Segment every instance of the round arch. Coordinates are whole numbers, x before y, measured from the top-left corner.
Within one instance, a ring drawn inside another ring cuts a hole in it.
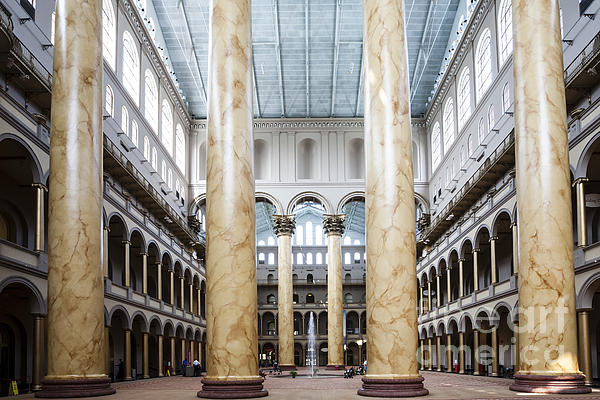
[[[324,208],[326,214],[331,214],[333,211],[331,205],[327,199],[319,193],[310,191],[306,191],[300,193],[293,197],[288,204],[286,213],[289,215],[292,215],[295,206],[305,200],[315,200],[321,204]]]
[[[35,183],[44,183],[46,180],[40,163],[38,158],[33,150],[28,143],[18,136],[10,133],[0,134],[0,146],[3,141],[10,140],[14,141],[18,144],[24,148],[24,149],[32,159],[34,168],[31,169],[32,177]]]
[[[362,191],[355,191],[347,194],[339,201],[336,209],[336,213],[338,214],[342,214],[343,212],[343,208],[349,203],[353,201],[358,201],[365,202],[366,197],[364,192]]]
[[[32,293],[35,300],[37,304],[30,304],[32,312],[41,314],[46,316],[47,312],[47,303],[44,298],[42,294],[35,284],[29,280],[23,277],[17,276],[12,276],[14,277],[9,277],[0,282],[0,294],[8,286],[12,284],[19,284],[24,286],[29,289]]]
[[[280,201],[272,195],[268,193],[264,192],[256,192],[255,195],[255,202],[264,201],[268,203],[269,203],[275,207],[276,214],[280,214],[283,213],[283,208]]]
[[[138,318],[142,320],[143,321],[142,332],[144,333],[148,333],[150,324],[146,316],[143,312],[139,311],[137,311],[132,314],[131,319],[131,327],[133,328],[134,321]]]
[[[114,318],[115,313],[119,312],[123,313],[124,316],[127,329],[131,330],[132,329],[132,325],[130,316],[128,311],[121,305],[119,304],[114,306],[111,310],[109,314],[109,321],[112,325],[113,316]]]

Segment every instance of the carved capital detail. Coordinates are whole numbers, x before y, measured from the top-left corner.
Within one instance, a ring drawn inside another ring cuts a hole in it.
[[[273,215],[274,223],[273,228],[277,236],[287,235],[292,236],[295,230],[295,217],[292,215]]]
[[[339,236],[343,235],[345,228],[344,221],[345,223],[345,215],[341,214],[324,214],[324,221],[323,226],[324,232],[328,235],[339,235]]]

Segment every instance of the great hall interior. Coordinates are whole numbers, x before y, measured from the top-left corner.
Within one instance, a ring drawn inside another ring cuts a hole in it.
[[[429,376],[496,378],[514,393],[587,394],[600,384],[600,0],[0,0],[0,396],[29,393],[39,397],[120,396],[120,382],[170,381],[197,360],[203,376],[190,395],[207,398],[281,397],[263,381],[264,372],[318,370],[323,373],[367,365],[367,372],[353,394],[375,397],[427,396]]]

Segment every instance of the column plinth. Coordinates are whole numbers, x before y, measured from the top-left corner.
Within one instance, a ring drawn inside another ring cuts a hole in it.
[[[526,320],[520,320],[519,335],[520,365],[510,390],[540,393],[589,393],[592,389],[585,386],[585,377],[579,370],[577,355],[577,335],[576,322],[571,193],[562,43],[558,0],[513,0],[514,63],[514,102],[517,196],[519,231],[519,314],[526,315]]]
[[[251,398],[268,396],[262,385],[263,380],[258,374],[257,288],[256,275],[255,194],[253,170],[253,93],[251,15],[250,0],[213,0],[210,4],[208,83],[206,190],[206,323],[207,333],[206,376],[202,381],[202,389],[196,395],[202,398]]]
[[[278,334],[279,356],[279,368],[283,370],[290,370],[295,368],[294,361],[294,343],[293,302],[292,261],[292,237],[295,227],[294,216],[282,215],[276,215],[274,218],[274,230],[278,239]]]
[[[380,0],[364,0],[363,5],[364,102],[366,178],[365,202],[367,270],[366,281],[368,356],[368,373],[358,394],[363,396],[394,397],[414,397],[428,394],[418,369],[417,350],[418,345],[416,251],[414,194],[408,61],[403,2]]]
[[[345,215],[324,215],[323,229],[327,236],[328,256],[327,272],[328,276],[327,282],[328,286],[327,316],[328,360],[327,369],[331,370],[344,369],[345,367],[344,353],[343,318],[343,301],[342,268],[341,237],[343,236]]]
[[[54,50],[52,98],[51,103],[51,124],[49,194],[48,267],[48,372],[42,383],[42,389],[34,396],[45,398],[59,398],[106,395],[115,393],[104,370],[104,315],[102,265],[102,107],[102,1],[96,0],[67,1],[58,0],[56,4],[56,32]]]

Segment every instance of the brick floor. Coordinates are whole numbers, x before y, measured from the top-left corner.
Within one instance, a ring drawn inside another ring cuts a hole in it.
[[[596,389],[591,395],[566,396],[548,395],[531,395],[512,392],[507,388],[513,380],[487,377],[479,377],[432,372],[423,372],[426,388],[430,390],[430,395],[422,399],[448,400],[467,399],[477,400],[492,399],[496,400],[517,399],[542,399],[546,400],[573,399],[600,400],[600,389]],[[355,394],[361,384],[360,376],[353,379],[343,379],[340,372],[332,372],[338,376],[323,378],[311,378],[299,376],[295,379],[285,375],[281,377],[267,376],[265,382],[265,387],[270,393],[269,398],[275,400],[327,400],[366,399]],[[162,400],[197,399],[196,393],[201,387],[201,378],[186,378],[178,376],[177,377],[163,378],[116,383],[117,394],[105,399],[142,400]],[[19,398],[32,398],[32,395],[24,395]],[[331,371],[320,371],[327,374]]]

